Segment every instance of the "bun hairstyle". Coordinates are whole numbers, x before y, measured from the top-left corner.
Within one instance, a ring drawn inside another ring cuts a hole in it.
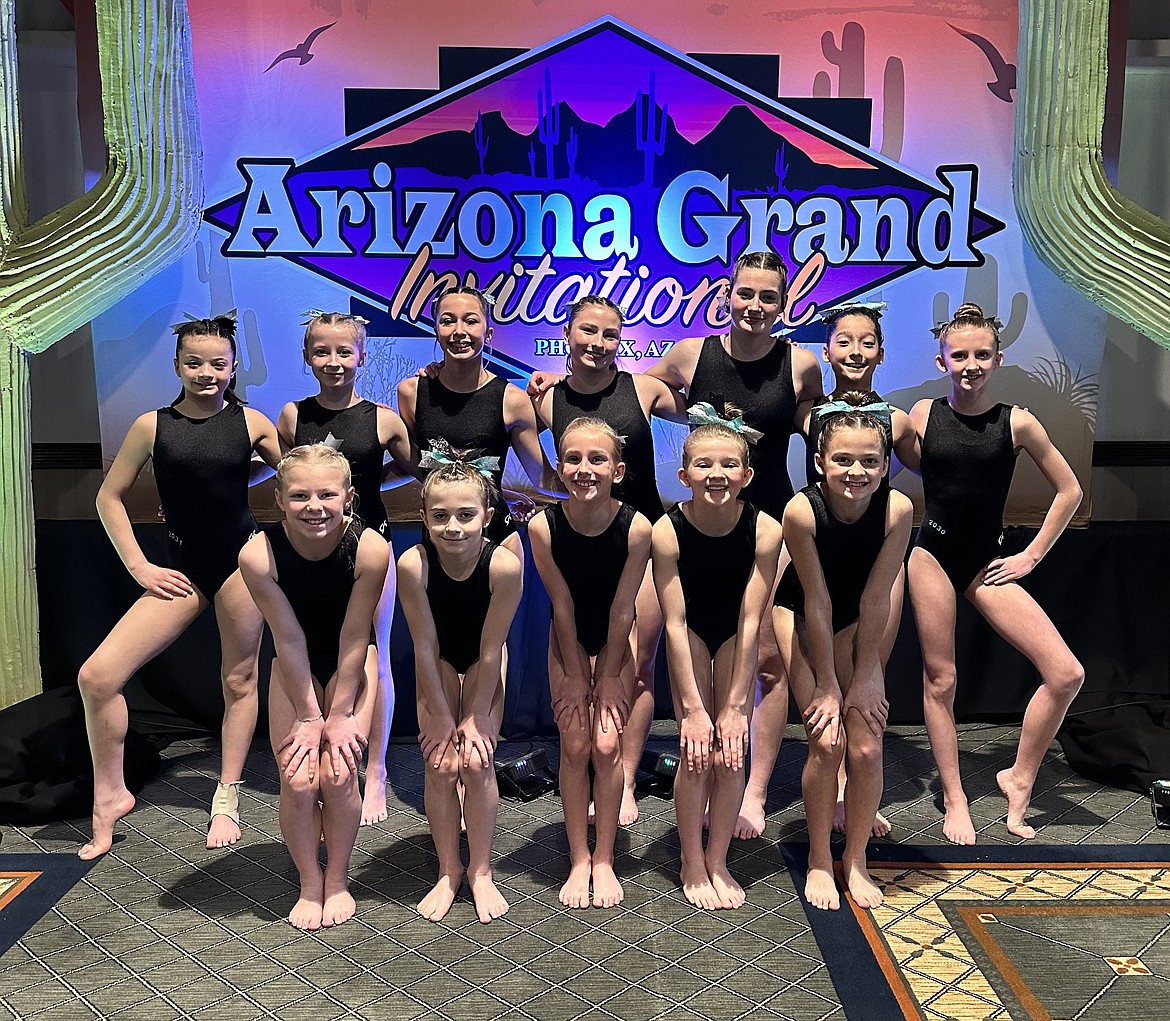
[[[475,464],[475,451],[459,450],[451,449],[444,444],[441,449],[442,461],[428,470],[422,485],[422,506],[425,514],[429,496],[437,485],[468,484],[479,490],[485,510],[493,506],[498,498],[498,492],[489,474]],[[433,447],[443,441],[434,441]]]
[[[831,311],[824,319],[826,344],[831,341],[840,320],[846,317],[856,315],[865,317],[871,322],[879,348],[884,346],[884,338],[880,322],[881,312],[862,304],[846,306]]]
[[[996,350],[1000,349],[1000,331],[1004,328],[996,315],[985,316],[980,305],[969,301],[960,305],[949,322],[937,324],[931,331],[938,339],[940,344],[945,343],[949,332],[954,329],[971,328],[984,328],[990,330],[994,338]]]
[[[340,325],[347,326],[352,330],[354,343],[364,355],[367,336],[366,325],[367,321],[361,317],[352,314],[339,312],[311,312],[307,322],[302,345],[307,356],[310,350],[313,330],[318,326],[327,326]]]
[[[469,295],[475,298],[480,306],[485,322],[490,323],[490,308],[494,303],[494,297],[490,297],[482,290],[470,285],[461,285],[447,288],[436,296],[433,300],[431,308],[433,317],[437,321],[443,301],[449,297],[457,295]]]
[[[566,439],[571,432],[586,431],[601,437],[609,443],[615,464],[622,460],[622,439],[610,424],[599,418],[590,416],[580,416],[570,422],[563,431],[557,446],[558,458],[563,459]]]
[[[722,413],[727,423],[709,422],[693,429],[685,439],[682,451],[682,466],[685,470],[689,467],[693,458],[694,445],[706,439],[720,439],[727,440],[734,444],[745,467],[750,466],[750,455],[747,435],[732,426],[730,422],[742,420],[742,410],[732,404],[725,402]]]
[[[281,459],[276,469],[276,489],[283,494],[287,489],[291,473],[298,468],[327,468],[341,472],[344,487],[347,491],[351,486],[351,468],[347,458],[338,450],[324,443],[301,444],[289,450]]]
[[[736,278],[743,269],[759,269],[777,273],[780,283],[779,289],[782,303],[786,297],[788,288],[787,268],[783,260],[770,251],[758,251],[741,254],[735,261],[730,276],[730,286],[734,288]]]
[[[874,431],[878,436],[883,458],[889,457],[889,441],[886,426],[874,415],[867,411],[854,410],[837,412],[828,416],[821,425],[817,441],[817,451],[822,458],[826,457],[832,437],[838,432],[844,429],[862,429]],[[858,409],[871,402],[871,395],[863,391],[847,391],[837,399]]]
[[[234,309],[230,313],[203,319],[188,319],[172,327],[176,336],[176,347],[175,358],[178,362],[183,344],[187,339],[197,337],[219,337],[229,342],[233,366],[237,359],[236,332],[237,326],[236,313]],[[238,405],[247,404],[235,393],[236,375],[234,369],[223,397],[227,402]],[[183,400],[186,391],[181,389],[178,395],[171,403],[172,408]]]

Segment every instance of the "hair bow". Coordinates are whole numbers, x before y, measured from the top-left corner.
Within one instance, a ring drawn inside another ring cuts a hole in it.
[[[196,316],[185,312],[183,320],[170,326],[171,330],[176,333],[181,329],[190,323],[213,322],[221,319],[230,321],[234,326],[237,322],[238,311],[235,307],[228,312],[210,316],[205,318]]]
[[[466,465],[494,483],[494,473],[498,471],[500,466],[498,457],[484,456],[473,458],[463,458],[453,453],[446,441],[439,439],[432,442],[428,450],[423,453],[418,466],[427,471],[450,465]]]
[[[709,402],[700,402],[687,409],[688,420],[692,426],[715,425],[724,426],[741,435],[749,442],[754,443],[763,438],[763,433],[746,425],[742,415],[729,419],[725,418],[719,414]]]
[[[318,309],[309,309],[304,313],[305,321],[301,324],[307,326],[313,321],[326,315],[333,314],[353,321],[365,326],[369,325],[369,320],[360,316],[352,314],[339,312],[331,313]]]
[[[849,313],[855,310],[864,310],[874,314],[877,319],[887,311],[888,305],[885,301],[852,301],[819,310],[818,317],[821,321],[827,321],[831,318]]]
[[[957,323],[955,319],[943,322],[940,322],[933,328],[929,331],[937,338],[940,338],[943,331]],[[996,315],[983,316],[983,322],[994,328],[995,331],[1000,332],[1004,329],[1004,325]]]
[[[836,399],[814,407],[813,412],[818,418],[838,413],[857,412],[875,415],[890,415],[890,405],[886,402],[875,402],[859,406],[851,404],[843,400]]]

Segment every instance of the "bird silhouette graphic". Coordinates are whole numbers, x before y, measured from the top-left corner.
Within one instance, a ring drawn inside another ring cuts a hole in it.
[[[993,43],[980,35],[962,30],[948,23],[954,31],[971,41],[981,50],[988,60],[996,79],[987,83],[988,90],[997,98],[1007,103],[1013,102],[1012,92],[1017,87],[1017,65],[1007,63]]]
[[[301,66],[312,60],[314,55],[311,51],[311,47],[319,35],[335,26],[336,22],[318,28],[312,31],[303,42],[293,49],[287,50],[278,55],[264,72],[265,73],[275,67],[277,63],[287,59],[298,59]]]

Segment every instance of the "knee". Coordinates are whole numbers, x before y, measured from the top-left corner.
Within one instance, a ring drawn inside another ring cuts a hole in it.
[[[1045,679],[1045,684],[1049,685],[1058,695],[1071,701],[1079,691],[1083,684],[1085,677],[1084,667],[1071,653],[1067,660],[1053,676]]]
[[[808,751],[808,763],[823,767],[831,767],[835,770],[844,756],[844,742],[839,738],[835,745],[831,743],[830,737],[827,730],[817,735],[807,735]]]
[[[282,773],[281,778],[282,796],[290,796],[299,801],[311,799],[316,801],[320,788],[320,771],[310,779],[307,767],[302,766],[292,778],[288,777]]]
[[[609,769],[621,760],[621,746],[620,737],[616,730],[611,727],[608,732],[596,728],[592,748],[592,760],[596,769]]]
[[[425,775],[428,781],[436,783],[440,786],[454,788],[459,778],[460,772],[459,752],[453,747],[449,746],[443,756],[437,768],[425,767]]]
[[[461,763],[459,769],[459,775],[467,789],[485,789],[494,779],[494,767],[490,764],[484,763],[478,755],[473,753],[469,764],[465,765]]]
[[[588,734],[579,725],[560,732],[560,752],[562,763],[572,769],[584,769],[589,761],[591,753],[591,744]]]
[[[255,664],[244,667],[236,667],[226,670],[222,675],[222,685],[225,702],[231,703],[240,701],[256,695],[257,691],[257,674]]]
[[[940,701],[948,701],[953,699],[956,687],[957,677],[954,666],[943,668],[929,668],[924,671],[924,697],[929,700]]]
[[[350,770],[345,761],[341,762],[339,772],[335,774],[331,763],[326,759],[320,778],[320,788],[322,797],[327,801],[337,798],[345,798],[356,792],[357,786],[356,772]]]
[[[78,676],[78,685],[83,698],[88,702],[101,701],[110,698],[119,693],[124,684],[124,679],[103,668],[101,662],[95,657],[91,657],[80,668]]]
[[[866,726],[862,725],[855,732],[852,728],[849,733],[847,751],[848,764],[851,771],[859,770],[870,774],[882,769],[882,741]]]

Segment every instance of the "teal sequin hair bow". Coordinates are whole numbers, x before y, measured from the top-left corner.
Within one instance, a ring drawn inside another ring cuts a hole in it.
[[[839,399],[829,401],[813,408],[813,412],[818,418],[838,413],[857,412],[880,416],[890,416],[890,405],[886,402],[875,402],[858,406]]]
[[[729,419],[720,415],[709,402],[699,402],[687,409],[688,420],[692,426],[717,425],[724,426],[741,435],[749,442],[755,443],[763,437],[763,433],[746,425],[742,415]]]
[[[485,456],[474,458],[465,458],[455,454],[450,446],[445,440],[437,439],[431,442],[428,450],[424,452],[419,462],[419,467],[425,471],[429,471],[450,465],[460,464],[471,468],[494,483],[494,473],[499,470],[501,460],[497,457]]]

